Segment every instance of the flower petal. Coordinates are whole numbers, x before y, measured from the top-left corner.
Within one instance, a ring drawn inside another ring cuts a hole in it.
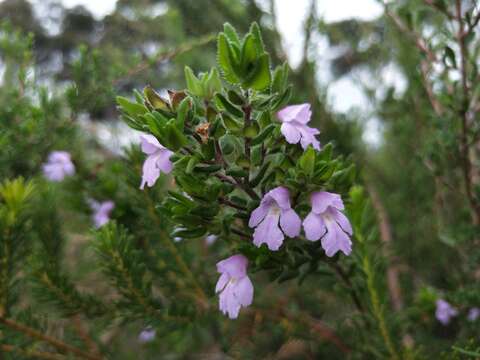
[[[334,256],[338,251],[342,251],[346,256],[350,255],[352,249],[352,245],[351,241],[349,237],[340,227],[336,222],[331,220],[327,221],[324,220],[326,227],[328,231],[322,239],[321,245],[325,251],[327,256],[330,257]]]
[[[324,235],[326,231],[326,227],[322,218],[321,215],[315,214],[312,210],[307,216],[304,220],[303,223],[306,239],[312,241],[317,241]]]
[[[281,132],[284,136],[287,142],[291,144],[296,144],[300,141],[301,135],[300,131],[298,130],[296,126],[290,123],[283,123],[281,126]]]
[[[335,208],[329,208],[329,212],[333,215],[333,217],[344,231],[348,234],[350,235],[354,234],[350,223],[348,219],[342,212]]]
[[[301,226],[301,220],[297,213],[292,209],[282,210],[280,217],[280,225],[284,233],[288,236],[293,238],[300,234]]]
[[[302,123],[307,123],[310,119],[311,113],[310,108],[310,104],[304,103],[305,104],[292,105],[284,108],[277,113],[277,117],[279,118],[281,122],[288,122],[296,120]]]
[[[170,158],[173,154],[173,152],[167,149],[162,149],[164,150],[160,150],[157,156],[156,164],[160,171],[167,174],[171,172],[173,167],[173,165],[171,161],[170,162]]]
[[[275,200],[275,201],[281,209],[282,209],[286,210],[291,208],[290,203],[290,197],[289,192],[287,188],[282,186],[280,186],[273,189],[266,194],[264,198],[268,196]]]
[[[264,219],[267,214],[270,207],[270,206],[266,204],[262,200],[262,202],[259,207],[256,208],[251,214],[248,225],[251,228],[255,227]]]
[[[322,191],[323,192],[316,192],[312,193],[311,198],[312,211],[318,214],[324,213],[330,205],[331,206],[340,210],[344,210],[344,205],[342,200],[339,194]]]
[[[301,134],[301,139],[300,141],[301,145],[304,150],[311,144],[314,149],[319,150],[320,150],[320,143],[315,137],[315,135],[320,133],[317,129],[306,126],[307,125],[302,125],[301,127],[297,127],[298,130]]]
[[[238,278],[236,279],[246,276],[246,270],[248,263],[248,259],[244,256],[240,254],[231,256],[217,263],[216,268],[217,266],[217,272],[222,273],[227,273],[229,277]]]
[[[254,239],[253,241],[256,246],[259,247],[265,242],[270,250],[275,251],[279,249],[283,242],[284,236],[278,225],[279,219],[280,214],[270,212],[264,219],[256,228],[254,234]]]
[[[234,292],[236,298],[240,304],[240,305],[245,306],[249,306],[252,302],[253,300],[254,288],[252,283],[248,276],[245,276],[235,285]]]
[[[155,155],[149,155],[146,159],[143,165],[142,183],[141,184],[140,189],[144,189],[146,183],[149,187],[153,186],[160,175],[160,170],[157,166],[156,164],[157,158]]]
[[[141,140],[141,148],[144,153],[150,155],[154,153],[159,150],[164,149],[164,148],[159,142],[155,136],[148,134],[144,134],[140,136]]]
[[[218,280],[216,285],[215,292],[217,293],[223,290],[228,282],[230,278],[228,274],[225,272],[226,273],[222,273]]]

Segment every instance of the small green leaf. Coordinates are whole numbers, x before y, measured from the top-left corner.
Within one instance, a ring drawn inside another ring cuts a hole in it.
[[[253,22],[250,27],[250,31],[249,31],[253,36],[255,43],[257,54],[261,54],[264,53],[264,46],[262,37],[259,26],[256,22]]]
[[[247,34],[244,40],[241,53],[241,66],[242,72],[248,76],[255,68],[259,54],[257,54],[255,46],[255,41],[252,34]]]
[[[116,101],[117,99],[117,102],[120,106],[122,111],[123,111],[129,115],[136,119],[141,115],[145,114],[148,110],[144,105],[133,102],[126,98],[125,97],[117,96]]]
[[[260,144],[266,140],[268,136],[272,133],[275,128],[275,124],[270,124],[265,129],[264,128],[262,132],[252,139],[251,144],[252,146]]]
[[[263,90],[270,86],[271,79],[270,64],[269,56],[265,53],[259,57],[255,65],[254,69],[247,77],[243,82],[243,86],[247,88],[251,88],[255,90]]]
[[[225,35],[231,43],[236,44],[239,48],[240,46],[240,40],[237,33],[235,29],[231,24],[227,22],[227,23],[224,24],[224,33]]]
[[[195,75],[190,67],[186,66],[184,70],[185,71],[185,75],[187,86],[188,91],[193,95],[201,97],[204,95],[202,87],[200,81]]]
[[[222,107],[234,116],[240,118],[242,118],[244,114],[241,110],[228,101],[222,94],[218,93],[217,93],[215,97],[215,99],[220,106]]]
[[[226,80],[234,85],[240,81],[235,71],[238,66],[238,60],[234,54],[232,50],[225,34],[220,33],[218,37],[217,44],[217,60],[220,67],[223,75]]]
[[[216,68],[212,68],[208,74],[202,82],[203,89],[204,95],[207,99],[210,99],[216,92],[220,92],[222,88],[222,85],[218,71]]]
[[[221,150],[224,155],[230,155],[235,149],[235,145],[231,135],[226,134],[219,139],[219,143]]]
[[[300,169],[304,171],[304,173],[308,176],[312,176],[313,173],[315,168],[315,152],[314,148],[310,145],[305,151],[300,158],[298,162]]]
[[[184,129],[184,125],[188,115],[188,112],[191,106],[191,98],[187,97],[181,101],[179,107],[178,105],[177,114],[177,124],[176,124],[179,129],[182,130]]]

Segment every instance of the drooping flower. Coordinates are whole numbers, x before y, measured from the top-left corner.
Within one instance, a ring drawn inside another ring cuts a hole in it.
[[[301,220],[295,211],[291,208],[289,192],[286,187],[281,186],[273,189],[264,195],[259,206],[252,212],[249,221],[249,227],[255,228],[253,241],[256,246],[260,247],[262,243],[266,243],[269,249],[275,251],[279,249],[283,242],[284,238],[284,234],[292,238],[300,235],[301,225]]]
[[[92,199],[91,198],[88,202],[93,212],[92,219],[94,223],[96,228],[99,228],[106,224],[110,219],[110,212],[114,209],[115,205],[113,201],[98,202]]]
[[[221,311],[231,319],[237,319],[241,307],[247,307],[252,303],[254,290],[253,285],[247,274],[247,268],[248,262],[247,258],[240,254],[238,255],[234,255],[217,263],[217,270],[221,275],[216,285],[215,293],[220,293],[219,298],[219,307]]]
[[[442,299],[438,299],[436,302],[436,308],[435,315],[438,321],[440,322],[444,325],[448,325],[452,317],[454,317],[458,315],[458,310],[451,305],[446,301]]]
[[[138,338],[139,342],[143,343],[147,343],[153,341],[155,338],[156,334],[156,330],[150,327],[148,327],[143,330],[142,330],[138,336]]]
[[[43,164],[42,168],[44,175],[48,180],[58,182],[62,181],[66,176],[72,176],[75,172],[75,167],[71,160],[71,157],[69,153],[65,151],[54,151],[49,154],[47,162]]]
[[[468,314],[467,316],[468,320],[472,322],[477,320],[480,316],[480,308],[476,307],[474,307],[470,309]]]
[[[310,143],[314,147],[312,148],[319,150],[320,148],[320,142],[314,137],[320,133],[318,129],[312,128],[306,125],[310,120],[312,114],[309,103],[303,104],[288,106],[279,111],[277,115],[282,123],[281,127],[281,131],[288,143],[293,144],[300,142],[303,149],[306,149]]]
[[[327,192],[316,192],[311,195],[311,205],[312,209],[303,222],[306,238],[311,241],[317,241],[321,238],[321,243],[322,247],[325,251],[327,256],[331,257],[335,255],[337,251],[341,251],[346,255],[350,255],[352,248],[352,244],[350,237],[353,233],[351,225],[347,217],[340,211],[344,209],[344,205],[340,195]]]
[[[173,165],[170,158],[173,153],[162,145],[159,142],[153,135],[146,134],[141,136],[141,147],[143,152],[148,155],[143,165],[142,183],[141,184],[140,189],[144,189],[145,184],[150,187],[154,185],[161,172],[166,173],[170,173],[173,167]]]

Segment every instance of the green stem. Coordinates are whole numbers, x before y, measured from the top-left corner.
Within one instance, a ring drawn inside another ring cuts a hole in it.
[[[386,323],[384,313],[380,302],[378,293],[375,284],[375,280],[370,260],[367,256],[363,256],[362,263],[363,270],[367,277],[367,287],[371,302],[372,306],[373,314],[377,322],[379,329],[381,335],[384,341],[386,347],[390,355],[391,359],[398,360],[400,358],[391,339]]]

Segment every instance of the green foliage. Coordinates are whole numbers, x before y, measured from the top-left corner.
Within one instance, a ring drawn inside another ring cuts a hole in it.
[[[95,19],[84,9],[55,8],[63,22],[58,34],[46,33],[26,1],[6,0],[0,4],[0,15],[16,25],[3,24],[0,29],[0,58],[3,66],[0,93],[0,351],[2,359],[45,358],[118,358],[191,357],[193,353],[222,358],[470,359],[479,357],[478,322],[469,320],[469,311],[480,304],[478,285],[478,220],[479,216],[478,151],[478,9],[467,2],[388,2],[385,15],[373,20],[349,19],[331,24],[317,20],[313,6],[305,25],[305,52],[323,34],[336,49],[329,55],[335,80],[359,69],[370,76],[363,89],[373,104],[373,115],[381,123],[382,141],[375,147],[364,146],[361,136],[361,117],[358,113],[334,114],[326,108],[326,92],[318,82],[316,58],[305,56],[294,72],[288,67],[275,26],[262,28],[253,22],[275,24],[274,16],[260,9],[254,1],[118,1],[116,11],[102,19]],[[352,256],[326,256],[320,242],[308,242],[302,236],[286,240],[278,252],[253,245],[248,219],[264,194],[276,186],[288,186],[293,208],[304,219],[310,210],[309,194],[323,189],[341,194],[354,233]],[[174,170],[170,176],[161,175],[153,188],[138,190],[144,156],[136,143],[117,156],[103,143],[118,114],[130,128],[153,135],[173,153]],[[255,286],[255,302],[233,322],[218,312],[215,263],[238,252],[249,258],[248,272]],[[311,101],[314,124],[321,129],[322,150],[286,143],[275,113],[285,105]],[[48,154],[56,149],[70,152],[77,172],[60,183],[48,182],[40,172]],[[110,223],[93,231],[91,200],[115,202]],[[435,318],[436,300],[445,299],[459,311],[446,326]],[[407,89],[385,88],[382,75],[391,66],[402,75]],[[149,326],[158,333],[150,344],[139,343],[138,334]],[[211,39],[226,20],[215,51]]]

